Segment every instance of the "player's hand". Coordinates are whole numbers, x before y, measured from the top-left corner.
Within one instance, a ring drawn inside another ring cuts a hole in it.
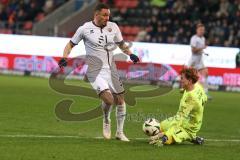
[[[158,140],[155,144],[154,142],[154,146],[161,147],[163,147],[164,144],[163,144],[162,140]]]
[[[65,58],[61,58],[61,59],[58,63],[59,67],[62,68],[67,66],[67,59]]]
[[[163,137],[164,135],[164,133],[163,132],[159,132],[159,133],[153,136],[150,136],[150,140],[157,140]]]
[[[130,54],[130,58],[133,62],[135,65],[138,61],[139,63],[139,59],[138,56],[137,56],[134,54]]]
[[[160,140],[159,139],[157,140],[151,140],[150,139],[149,144],[154,145],[152,144],[158,143],[156,142]]]
[[[153,140],[148,143],[150,144],[158,147],[162,147],[164,145],[161,139],[157,139],[159,140]]]

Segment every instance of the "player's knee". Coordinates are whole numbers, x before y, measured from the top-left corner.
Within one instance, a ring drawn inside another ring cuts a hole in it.
[[[102,99],[105,104],[109,106],[114,104],[114,98],[110,92],[109,91],[105,91],[100,94],[100,98]]]
[[[109,105],[109,106],[114,104],[114,101],[112,99],[108,99],[104,102],[108,105]]]
[[[116,102],[116,105],[122,105],[120,106],[125,105],[125,103],[124,99],[122,100],[120,100]]]
[[[114,100],[113,97],[110,96],[106,98],[105,97],[104,101],[106,105],[110,105],[109,106],[114,104]]]
[[[114,98],[115,104],[118,105],[125,105],[125,101],[123,95],[116,95]]]

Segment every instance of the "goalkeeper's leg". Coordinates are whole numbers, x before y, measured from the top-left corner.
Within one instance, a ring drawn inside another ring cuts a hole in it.
[[[189,142],[192,142],[194,144],[202,145],[204,142],[205,141],[203,137],[200,137],[198,136],[194,138]]]

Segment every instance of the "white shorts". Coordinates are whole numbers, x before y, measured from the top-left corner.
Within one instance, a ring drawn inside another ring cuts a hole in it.
[[[189,61],[188,66],[188,67],[192,67],[198,70],[206,68],[203,61],[203,57],[202,54],[196,55],[197,54],[192,54],[192,55]]]
[[[99,95],[102,91],[109,90],[114,94],[119,94],[124,93],[124,90],[122,82],[119,77],[117,70],[103,69],[99,70],[101,71],[96,71],[89,73],[87,73],[87,76],[88,80],[91,84],[94,90],[96,90],[97,94]]]

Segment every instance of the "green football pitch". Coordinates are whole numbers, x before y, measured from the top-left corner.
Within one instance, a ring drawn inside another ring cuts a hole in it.
[[[92,108],[98,106],[99,102],[99,98],[92,98],[63,94],[54,91],[49,85],[48,79],[30,77],[10,76],[1,76],[0,77],[0,160],[47,160],[51,159],[62,160],[105,159],[114,160],[121,159],[125,160],[129,159],[141,159],[145,160],[152,159],[177,160],[185,160],[189,159],[194,160],[207,159],[220,160],[224,159],[229,160],[235,160],[240,159],[240,93],[212,92],[213,100],[208,102],[205,107],[202,130],[198,134],[206,139],[205,145],[200,146],[191,144],[187,142],[179,145],[164,146],[159,148],[148,144],[147,138],[142,131],[142,126],[143,122],[146,117],[154,117],[160,119],[173,115],[176,113],[181,95],[177,90],[173,90],[161,96],[149,98],[136,98],[136,106],[127,106],[128,113],[125,125],[125,133],[132,140],[128,143],[115,140],[116,139],[106,140],[102,139],[102,118],[100,117],[86,122],[74,121],[64,121],[58,118],[55,113],[55,105],[60,101],[64,99],[72,99],[76,102],[71,106],[71,112],[76,113],[87,111]],[[89,87],[89,84],[75,80],[66,82],[69,83],[82,86]],[[116,127],[115,122],[115,113],[112,111],[112,131],[114,136]],[[150,86],[134,88],[142,90],[151,88]]]

